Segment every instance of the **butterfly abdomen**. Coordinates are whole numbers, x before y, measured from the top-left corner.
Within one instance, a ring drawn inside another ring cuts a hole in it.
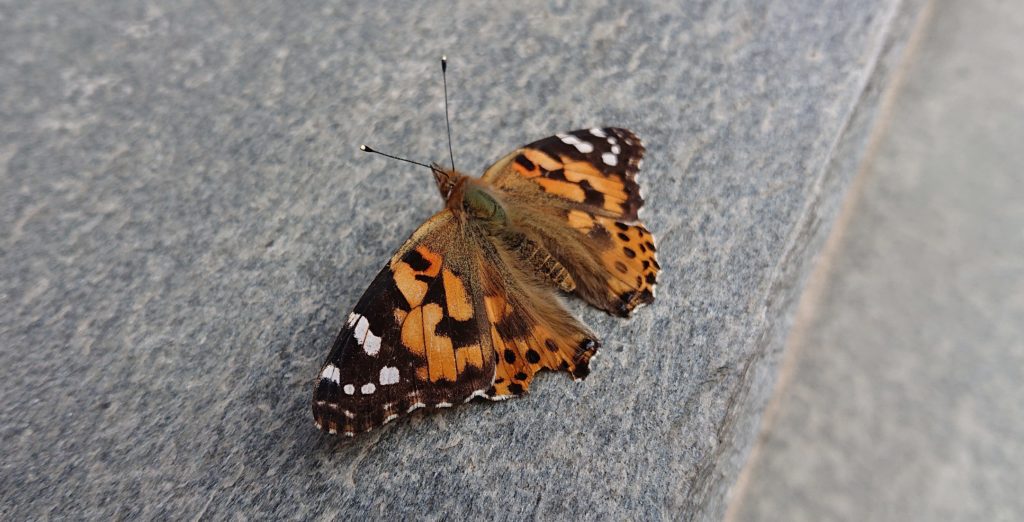
[[[509,251],[513,252],[518,259],[533,270],[540,280],[551,283],[566,293],[571,292],[577,287],[575,281],[563,265],[545,248],[539,242],[528,237],[525,233],[507,231],[501,237]]]

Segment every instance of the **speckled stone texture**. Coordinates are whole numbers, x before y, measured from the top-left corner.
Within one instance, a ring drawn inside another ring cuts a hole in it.
[[[795,297],[863,148],[878,100],[920,1],[566,3],[325,5],[312,2],[116,2],[43,0],[0,6],[0,369],[0,514],[4,518],[224,518],[252,513],[269,518],[479,516],[491,518],[717,518],[755,432]],[[456,163],[475,173],[514,146],[562,130],[608,123],[633,128],[646,142],[644,219],[658,236],[663,270],[657,301],[628,322],[571,303],[606,343],[584,384],[555,374],[537,379],[528,398],[406,418],[356,440],[338,440],[315,431],[309,410],[312,379],[351,306],[393,249],[441,204],[427,172],[357,152],[361,142],[421,160],[443,160],[446,150],[437,58],[449,54]]]

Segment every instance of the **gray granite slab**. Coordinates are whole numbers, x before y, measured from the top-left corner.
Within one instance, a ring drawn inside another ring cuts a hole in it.
[[[919,1],[873,0],[810,2],[757,1],[624,3],[584,2],[323,4],[318,2],[66,2],[46,0],[0,6],[0,394],[0,513],[6,518],[224,518],[252,514],[273,518],[485,516],[491,518],[717,518],[756,427],[795,296],[860,153],[877,99]],[[572,303],[606,345],[582,385],[554,375],[539,378],[528,398],[411,417],[350,442],[316,432],[308,409],[312,378],[351,306],[392,250],[440,204],[426,172],[357,152],[359,142],[421,160],[442,160],[446,151],[437,57],[449,55],[455,153],[460,167],[476,173],[513,146],[562,130],[608,123],[633,128],[648,149],[643,178],[648,204],[642,215],[658,238],[664,269],[657,302],[626,322]]]
[[[737,520],[894,520],[1024,520],[1024,389],[1020,386],[1024,352],[1024,153],[1024,49],[1019,44],[1024,25],[1024,5],[988,0],[980,2],[937,1],[912,57],[876,151],[864,173],[863,189],[828,267],[818,304],[803,329],[774,409],[749,472],[747,491],[733,508]]]

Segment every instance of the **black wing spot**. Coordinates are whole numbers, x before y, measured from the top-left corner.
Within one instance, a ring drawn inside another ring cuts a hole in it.
[[[434,334],[438,336],[450,339],[454,348],[460,348],[480,343],[479,333],[476,327],[476,323],[474,317],[464,321],[457,320],[447,315],[438,322],[434,329]]]
[[[604,194],[594,188],[588,180],[582,180],[577,184],[584,190],[585,203],[593,206],[602,207],[604,204],[605,199]]]
[[[546,171],[544,175],[545,178],[553,179],[561,181],[568,181],[564,174],[564,169],[558,169],[551,171]]]
[[[417,250],[412,249],[401,259],[406,263],[415,271],[420,272],[427,270],[431,266],[430,262],[421,255]]]
[[[588,376],[590,372],[589,367],[589,363],[579,363],[572,371],[573,377],[577,379],[582,379]]]
[[[515,157],[514,161],[522,166],[529,171],[533,171],[536,167],[533,162],[531,162],[524,154],[520,154]]]

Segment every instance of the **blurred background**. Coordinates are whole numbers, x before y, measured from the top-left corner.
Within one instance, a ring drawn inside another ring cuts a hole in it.
[[[733,492],[727,520],[1024,520],[1024,205],[1024,2],[988,0],[977,2],[937,1],[928,5],[886,101],[865,161],[803,297],[759,438]]]

